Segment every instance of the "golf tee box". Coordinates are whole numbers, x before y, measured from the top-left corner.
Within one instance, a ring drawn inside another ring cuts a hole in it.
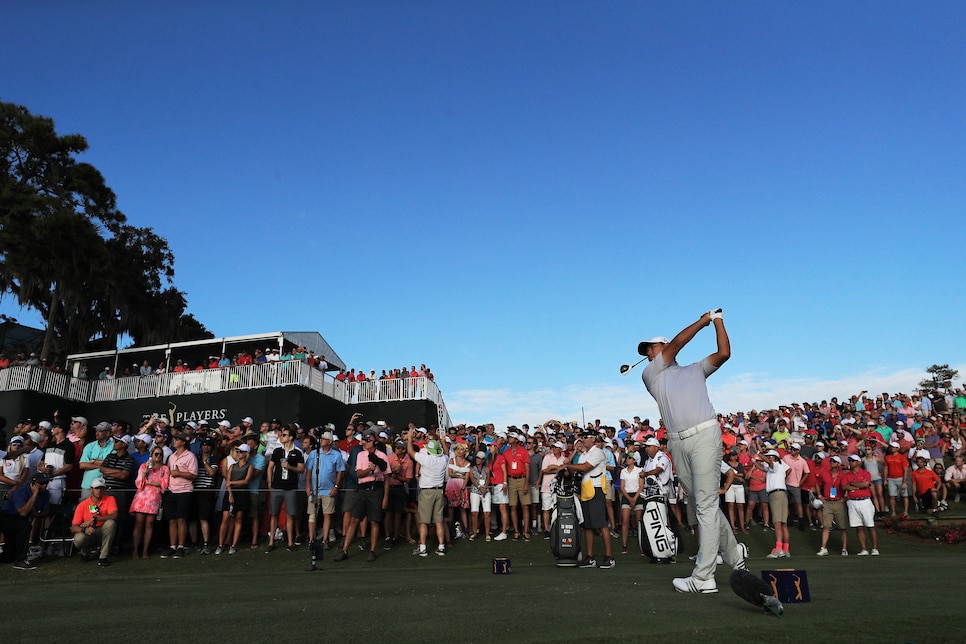
[[[511,574],[512,572],[510,558],[493,558],[493,574]]]
[[[777,597],[782,603],[805,603],[810,602],[806,571],[795,569],[779,569],[777,570],[762,570],[761,577],[771,587],[773,596]]]

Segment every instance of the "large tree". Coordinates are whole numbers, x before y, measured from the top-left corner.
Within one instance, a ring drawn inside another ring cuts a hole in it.
[[[212,335],[185,312],[185,296],[173,288],[174,257],[165,240],[150,229],[130,226],[116,205],[116,197],[96,168],[75,158],[88,148],[85,138],[76,134],[58,136],[51,119],[33,115],[23,106],[0,102],[0,295],[12,294],[21,306],[39,311],[48,324],[40,358],[46,359],[50,353],[80,352],[93,346],[116,346],[121,335],[165,340],[164,331],[189,328],[207,338]]]

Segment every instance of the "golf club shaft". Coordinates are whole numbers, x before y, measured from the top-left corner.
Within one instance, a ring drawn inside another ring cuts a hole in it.
[[[622,372],[622,375],[626,375],[628,373],[635,367],[645,360],[646,360],[646,357],[640,360],[627,368],[627,370]]]

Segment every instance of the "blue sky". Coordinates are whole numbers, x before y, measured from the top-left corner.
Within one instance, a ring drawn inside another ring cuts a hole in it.
[[[637,341],[658,334],[671,336],[710,307],[724,307],[734,356],[710,381],[711,398],[720,412],[871,391],[910,391],[932,363],[949,363],[966,373],[959,271],[966,177],[966,5],[961,3],[575,2],[137,3],[6,2],[0,22],[0,98],[54,119],[60,133],[83,133],[91,146],[84,159],[100,168],[132,225],[154,227],[176,254],[176,285],[188,295],[189,310],[219,337],[276,330],[318,330],[350,366],[370,370],[425,363],[434,370],[454,421],[506,424],[562,419],[656,416],[656,408],[635,374],[619,377],[619,364],[635,362]],[[713,351],[713,333],[705,330],[679,357],[688,363]],[[0,309],[28,324],[40,322],[3,300]]]

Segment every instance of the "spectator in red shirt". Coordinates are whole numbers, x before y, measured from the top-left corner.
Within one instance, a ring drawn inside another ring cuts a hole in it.
[[[903,500],[903,510],[900,518],[908,518],[909,498],[910,491],[907,486],[905,478],[910,466],[907,457],[899,453],[899,444],[894,442],[889,444],[888,452],[884,459],[885,470],[887,482],[887,490],[892,516],[896,516],[896,497],[901,496]]]
[[[871,554],[866,548],[866,527],[871,532],[872,546],[871,555],[876,556],[880,555],[877,545],[877,535],[874,519],[875,508],[871,498],[871,474],[861,467],[861,459],[856,455],[850,455],[849,460],[850,471],[845,473],[841,480],[843,487],[847,493],[847,503],[850,525],[856,528],[861,549],[858,555],[863,556]]]
[[[846,493],[843,487],[844,474],[840,456],[834,456],[829,459],[829,468],[817,471],[815,475],[816,483],[814,487],[815,497],[822,502],[822,517],[823,525],[821,547],[816,555],[823,556],[828,555],[827,547],[831,529],[833,523],[837,526],[841,535],[841,548],[843,556],[847,555],[847,532],[848,522],[845,503]]]
[[[508,500],[507,481],[507,463],[500,451],[504,442],[502,437],[498,437],[496,442],[490,446],[491,453],[490,468],[490,481],[492,488],[492,505],[496,505],[499,509],[501,518],[501,532],[493,539],[498,541],[507,539],[507,533],[509,521],[507,505]]]
[[[915,457],[917,468],[911,472],[911,478],[915,488],[915,492],[923,509],[931,511],[932,516],[938,517],[939,511],[938,489],[942,483],[937,473],[928,467],[929,453],[925,450],[920,450]]]
[[[520,442],[523,438],[516,426],[510,426],[508,436],[509,447],[504,451],[503,456],[506,462],[506,471],[508,478],[508,502],[510,513],[510,520],[514,530],[514,539],[519,539],[522,525],[522,532],[525,540],[529,541],[529,490],[527,482],[529,473],[530,456],[527,450]],[[523,524],[518,523],[518,505],[522,505]]]

